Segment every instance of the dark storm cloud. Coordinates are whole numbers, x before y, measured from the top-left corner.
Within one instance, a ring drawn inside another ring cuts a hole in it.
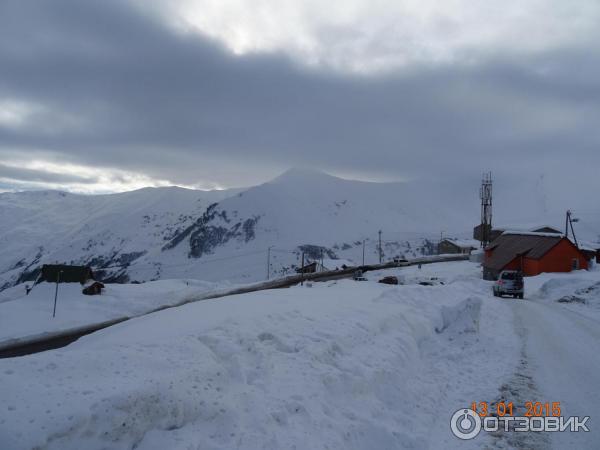
[[[307,165],[335,171],[397,177],[412,177],[462,175],[477,178],[483,169],[529,176],[567,170],[588,176],[599,165],[600,74],[597,48],[566,48],[532,56],[498,55],[481,56],[477,63],[414,67],[384,75],[361,76],[301,68],[281,54],[234,56],[215,43],[196,34],[179,34],[158,19],[121,2],[38,1],[7,1],[0,6],[0,98],[41,106],[43,110],[16,128],[0,122],[0,152],[75,163],[132,170],[186,185],[202,180],[237,185],[253,183],[288,165]]]
[[[95,183],[99,180],[93,177],[84,177],[76,175],[56,173],[40,170],[13,167],[0,164],[0,178],[11,180],[18,182],[33,182],[59,184],[69,184],[73,183],[84,184],[90,184]]]

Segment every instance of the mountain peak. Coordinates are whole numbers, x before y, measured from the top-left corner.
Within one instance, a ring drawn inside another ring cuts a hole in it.
[[[289,169],[271,181],[274,183],[294,183],[298,182],[305,183],[309,183],[326,180],[335,180],[338,178],[319,170],[301,167],[294,167]]]

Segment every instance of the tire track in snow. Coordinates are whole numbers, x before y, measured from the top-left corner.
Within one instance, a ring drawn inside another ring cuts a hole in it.
[[[521,345],[519,364],[510,380],[499,387],[500,394],[490,406],[491,411],[495,412],[491,415],[495,416],[496,405],[501,402],[507,403],[512,402],[514,406],[514,416],[523,416],[525,412],[525,402],[541,398],[538,388],[534,379],[534,372],[530,365],[527,350],[528,332],[517,305],[513,303],[512,308],[514,330],[518,337]],[[511,422],[508,433],[502,428],[497,432],[493,433],[495,448],[507,448],[528,450],[548,449],[550,442],[547,434],[538,432],[513,432],[514,426]],[[499,426],[505,427],[502,421]]]

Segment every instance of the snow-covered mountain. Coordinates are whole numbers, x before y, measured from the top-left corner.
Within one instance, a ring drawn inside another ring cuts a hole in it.
[[[172,187],[162,188],[147,188],[125,193],[93,196],[53,191],[41,191],[0,194],[0,288],[35,275],[41,264],[57,262],[76,263],[88,263],[96,267],[127,264],[154,248],[159,248],[172,237],[195,221],[210,204],[236,193],[236,191],[198,191]]]
[[[362,263],[362,241],[366,240],[366,262],[375,262],[378,258],[378,230],[383,230],[382,236],[384,257],[421,255],[433,251],[431,238],[439,236],[439,222],[443,219],[448,229],[463,230],[464,218],[449,205],[443,214],[431,207],[432,202],[423,198],[423,194],[415,191],[419,186],[403,183],[372,183],[340,179],[320,172],[298,169],[292,169],[274,180],[239,193],[211,206],[191,225],[175,235],[159,249],[150,251],[135,261],[127,271],[132,279],[144,279],[160,277],[195,277],[207,280],[254,280],[266,277],[268,248],[272,246],[270,261],[272,274],[286,274],[299,265],[303,250],[307,259],[331,258],[344,258],[357,263]]]
[[[177,188],[149,188],[118,194],[91,196],[49,191],[0,194],[0,289],[34,277],[42,263],[90,264],[107,279],[138,281],[163,278],[194,278],[208,280],[254,281],[267,277],[267,258],[270,276],[288,273],[298,265],[303,251],[307,260],[342,258],[360,264],[365,239],[365,263],[379,260],[378,231],[382,229],[382,247],[384,260],[396,256],[414,256],[432,252],[442,230],[448,235],[468,237],[478,218],[478,203],[476,187],[461,192],[457,186],[434,186],[429,183],[373,183],[341,179],[318,171],[292,169],[272,181],[244,190],[200,191]]]

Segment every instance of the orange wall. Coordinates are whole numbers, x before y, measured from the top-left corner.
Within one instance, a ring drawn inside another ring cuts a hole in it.
[[[554,247],[541,259],[539,261],[538,273],[545,272],[570,272],[572,269],[572,259],[578,258],[579,262],[579,269],[588,269],[588,262],[584,256],[575,246],[565,239],[563,239]]]
[[[524,263],[523,261],[524,268],[523,273],[527,276],[532,276],[540,274],[542,272],[540,269],[540,261],[538,260],[533,259],[529,258],[524,258]]]
[[[521,265],[521,258],[519,257],[517,257],[507,264],[503,269],[504,270],[522,270]]]
[[[522,270],[525,276],[533,276],[545,272],[570,272],[572,269],[572,259],[577,258],[579,261],[579,269],[588,269],[588,262],[584,256],[575,246],[565,239],[563,239],[539,260],[525,257],[524,258],[518,257],[514,259],[505,266],[503,270]],[[486,250],[486,257],[490,257],[492,252]]]

